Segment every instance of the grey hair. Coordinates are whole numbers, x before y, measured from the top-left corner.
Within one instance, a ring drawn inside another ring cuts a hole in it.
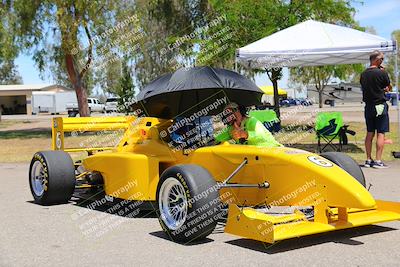
[[[377,57],[383,54],[383,53],[377,50],[376,50],[372,52],[369,57],[370,62],[374,61]]]

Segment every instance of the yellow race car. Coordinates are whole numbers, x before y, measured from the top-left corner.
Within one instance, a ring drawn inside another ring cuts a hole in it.
[[[246,238],[272,243],[279,240],[400,219],[400,203],[379,200],[375,200],[365,187],[365,180],[359,165],[347,155],[337,152],[329,152],[320,155],[289,147],[276,147],[270,148],[229,143],[213,144],[197,141],[198,146],[188,150],[179,146],[179,139],[169,134],[178,120],[151,117],[126,116],[120,117],[86,118],[54,118],[52,122],[52,151],[36,152],[31,162],[29,176],[30,186],[35,203],[46,205],[69,202],[76,188],[97,189],[114,198],[138,202],[152,203],[158,215],[161,226],[171,239],[178,242],[188,242],[205,237],[214,231],[217,222],[226,220],[225,232]],[[99,147],[67,148],[64,144],[64,134],[70,132],[111,131],[124,129],[124,134],[117,147]],[[89,155],[79,162],[73,162],[69,153],[85,150]],[[192,125],[192,131],[203,130]]]

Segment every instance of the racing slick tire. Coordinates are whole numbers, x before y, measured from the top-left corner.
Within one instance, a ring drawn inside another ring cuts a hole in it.
[[[354,177],[355,179],[365,187],[366,187],[366,183],[364,175],[361,168],[355,160],[349,156],[343,153],[339,152],[326,152],[319,154],[323,157],[329,160],[334,163]]]
[[[42,151],[34,154],[34,155],[31,161],[29,172],[29,181],[31,192],[34,198],[35,203],[43,205],[50,205],[54,204],[67,203],[71,198],[75,188],[75,171],[74,164],[69,154],[63,151]]]
[[[223,216],[221,212],[221,204],[218,185],[212,176],[207,170],[200,166],[192,164],[171,166],[162,173],[157,190],[157,197],[159,222],[164,231],[173,241],[181,243],[186,243],[205,238],[214,230],[220,217]]]

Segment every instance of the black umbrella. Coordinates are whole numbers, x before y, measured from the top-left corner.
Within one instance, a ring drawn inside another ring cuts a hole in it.
[[[135,109],[143,109],[146,115],[160,118],[169,119],[179,116],[188,116],[201,111],[205,112],[204,116],[210,115],[214,115],[221,112],[226,104],[230,102],[235,102],[244,106],[260,105],[260,99],[263,92],[250,80],[235,72],[223,69],[208,67],[195,67],[191,68],[182,68],[173,73],[166,74],[158,78],[149,84],[138,94],[137,98],[138,102],[134,106]]]

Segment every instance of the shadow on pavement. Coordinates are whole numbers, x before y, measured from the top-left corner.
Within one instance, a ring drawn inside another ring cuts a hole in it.
[[[191,246],[203,244],[214,242],[214,240],[209,238],[205,238],[200,240],[188,243],[181,243],[175,242],[176,244],[186,246]],[[149,233],[151,235],[168,241],[173,242],[174,242],[172,238],[167,234],[163,231],[157,231]]]
[[[104,197],[92,199],[85,199],[79,198],[74,200],[73,205],[80,207],[89,211],[94,211],[107,213],[109,214],[127,218],[159,218],[154,210],[155,204],[152,202],[132,201],[128,200],[117,199],[115,198],[110,200],[109,198],[102,196]],[[82,211],[82,215],[87,212]]]
[[[34,200],[27,200],[26,203],[28,203],[43,207],[43,208],[48,209],[52,206],[70,205],[72,203],[70,202],[66,203],[62,203],[51,205],[41,205],[34,202]]]
[[[41,205],[37,204],[32,200],[28,200],[25,202],[32,204],[40,206],[44,208],[44,209],[48,209],[53,206],[68,205],[75,205],[83,209],[76,212],[80,215],[76,216],[84,216],[91,212],[102,212],[122,217],[129,218],[158,218],[158,217],[153,207],[153,203],[115,199],[111,202],[100,201],[99,199],[83,199],[74,197],[72,200],[67,203],[62,203],[51,205]]]
[[[364,243],[351,238],[378,233],[396,230],[399,230],[394,228],[374,225],[366,226],[355,228],[336,231],[297,238],[285,240],[272,244],[265,243],[249,239],[239,239],[227,241],[226,243],[244,248],[253,250],[269,254],[274,254],[304,248],[331,242],[355,246],[364,244]]]

